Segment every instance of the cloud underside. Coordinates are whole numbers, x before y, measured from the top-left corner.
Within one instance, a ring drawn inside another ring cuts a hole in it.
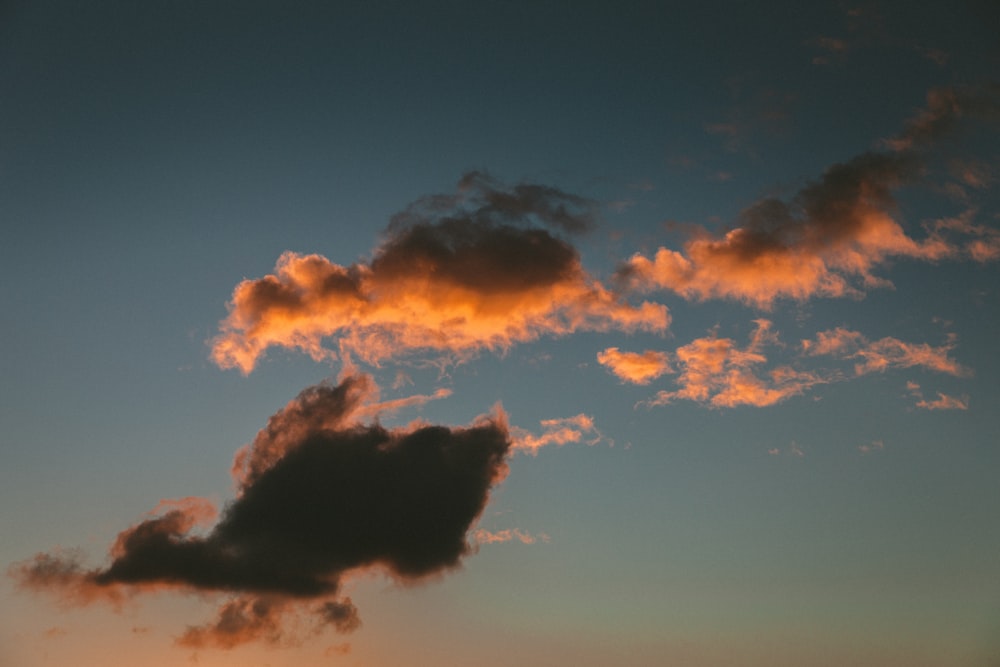
[[[333,338],[339,351],[373,364],[418,350],[436,352],[458,360],[483,349],[506,350],[513,344],[585,330],[664,331],[670,322],[665,306],[647,302],[632,306],[586,273],[573,246],[552,231],[577,232],[590,227],[592,213],[576,211],[588,201],[549,187],[528,184],[505,189],[475,172],[462,178],[458,195],[425,198],[394,218],[371,260],[342,267],[317,254],[283,253],[273,274],[237,285],[229,305],[230,311],[212,345],[212,357],[222,368],[237,368],[248,374],[270,346],[302,350],[318,360],[332,357],[336,351],[326,345]]]
[[[351,572],[375,567],[401,580],[415,581],[457,567],[471,548],[466,535],[488,501],[490,489],[503,478],[511,442],[502,412],[464,428],[424,426],[392,430],[351,421],[371,392],[364,376],[349,376],[336,386],[322,385],[308,389],[272,418],[252,444],[237,456],[238,496],[211,527],[212,511],[203,500],[187,499],[160,506],[160,513],[118,534],[108,566],[89,570],[74,553],[42,553],[10,570],[24,588],[54,591],[70,604],[101,600],[119,601],[137,592],[160,589],[229,593],[214,622],[189,629],[177,640],[184,645],[230,647],[251,640],[285,641],[292,617],[305,616],[316,630],[328,626],[345,633],[360,624],[352,602],[341,595],[342,580]]]

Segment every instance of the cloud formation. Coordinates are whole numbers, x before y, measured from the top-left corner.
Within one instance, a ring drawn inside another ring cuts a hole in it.
[[[108,566],[88,569],[76,553],[42,553],[12,567],[10,572],[24,588],[53,591],[72,604],[105,599],[113,601],[149,589],[217,592],[231,595],[211,623],[190,628],[177,640],[183,645],[228,648],[250,640],[290,641],[289,619],[305,613],[316,630],[327,626],[344,633],[358,627],[357,612],[349,599],[340,597],[342,579],[353,571],[374,567],[402,580],[414,581],[454,568],[472,549],[466,535],[488,501],[490,489],[507,474],[505,458],[512,444],[502,412],[481,419],[469,427],[421,426],[394,430],[353,421],[370,393],[370,381],[358,375],[345,377],[338,385],[311,386],[270,419],[251,445],[237,456],[238,496],[209,528],[212,515],[205,503],[190,499],[162,504],[158,514],[121,532],[111,550]]]
[[[713,335],[697,339],[677,349],[674,354],[679,371],[676,383],[679,388],[672,391],[661,390],[645,404],[652,406],[669,404],[677,400],[689,400],[717,407],[753,406],[758,407],[770,406],[802,393],[812,386],[827,381],[816,373],[796,369],[788,365],[780,365],[762,373],[755,369],[768,361],[762,350],[769,344],[777,344],[777,337],[769,320],[759,319],[754,322],[755,326],[750,343],[741,349],[734,340]]]
[[[592,417],[582,413],[572,417],[541,420],[542,433],[537,435],[520,427],[511,427],[512,449],[523,451],[533,455],[537,454],[538,450],[549,445],[561,446],[565,444],[583,442],[589,445],[594,445],[602,440],[603,436],[596,427]]]
[[[212,358],[219,366],[249,373],[270,346],[301,350],[318,360],[334,357],[335,351],[324,342],[334,338],[340,351],[372,364],[420,350],[460,359],[483,349],[500,350],[547,335],[562,335],[581,330],[664,331],[670,323],[666,307],[648,301],[632,306],[587,274],[574,247],[552,231],[581,232],[594,224],[593,203],[553,188],[525,183],[508,189],[475,171],[460,180],[458,195],[426,197],[394,217],[372,259],[341,267],[322,256],[285,252],[279,259],[273,274],[237,285],[218,336],[212,341]]]
[[[620,379],[624,382],[629,382],[643,385],[664,374],[674,372],[670,366],[668,353],[660,351],[648,350],[641,353],[629,352],[622,352],[616,347],[610,347],[598,353],[597,360],[600,364],[606,367]]]
[[[909,368],[918,367],[959,377],[969,377],[972,371],[955,360],[949,354],[956,344],[952,337],[945,345],[935,347],[925,343],[909,343],[889,336],[872,342],[859,332],[838,327],[832,330],[819,332],[813,340],[803,340],[801,344],[804,353],[811,356],[828,355],[841,359],[855,360],[854,371],[857,376],[875,372],[883,372],[891,368]]]
[[[689,300],[731,299],[769,310],[779,298],[802,301],[815,297],[861,296],[866,289],[892,285],[874,272],[886,260],[897,257],[931,261],[968,254],[982,261],[994,257],[989,230],[953,225],[949,229],[956,234],[973,234],[978,242],[965,249],[933,231],[920,239],[908,234],[894,216],[897,205],[894,191],[921,178],[923,163],[920,152],[952,131],[961,118],[1000,119],[1000,87],[978,87],[966,89],[941,89],[930,92],[927,107],[906,124],[903,131],[885,143],[889,150],[867,152],[828,168],[819,179],[805,186],[789,201],[766,197],[743,210],[735,227],[718,236],[699,226],[677,251],[661,246],[651,258],[637,253],[623,263],[616,274],[620,283],[641,291],[670,290]]]

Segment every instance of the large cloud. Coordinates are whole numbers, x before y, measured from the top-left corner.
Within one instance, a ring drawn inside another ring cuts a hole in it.
[[[670,322],[665,306],[653,303],[629,304],[587,274],[574,247],[550,230],[581,231],[593,224],[593,208],[588,201],[546,186],[524,185],[506,188],[477,172],[463,177],[458,195],[424,198],[394,218],[370,261],[342,267],[319,255],[282,254],[273,274],[237,285],[219,335],[213,340],[212,357],[220,366],[250,372],[267,348],[274,346],[303,350],[319,360],[334,355],[326,339],[336,339],[340,349],[370,363],[424,349],[459,358],[481,349],[504,350],[516,343],[583,330],[664,331]]]
[[[620,282],[641,290],[667,289],[691,300],[733,299],[769,310],[777,299],[805,300],[817,296],[831,297],[860,296],[867,288],[890,285],[874,271],[889,258],[901,257],[932,261],[949,257],[970,256],[982,262],[992,258],[991,236],[984,230],[968,226],[951,225],[949,232],[980,237],[965,245],[949,242],[937,227],[920,239],[908,234],[894,216],[897,205],[894,191],[921,178],[923,159],[920,152],[939,140],[963,117],[996,119],[1000,109],[997,88],[939,89],[929,95],[927,108],[910,121],[899,135],[885,143],[889,150],[868,152],[829,167],[820,179],[805,186],[789,202],[769,197],[756,202],[743,211],[735,227],[719,236],[700,228],[677,251],[661,246],[651,258],[638,253],[623,263],[618,272]]]
[[[402,580],[415,580],[456,567],[472,549],[466,534],[487,503],[491,488],[503,478],[511,442],[503,413],[483,418],[469,427],[422,426],[393,430],[352,421],[372,394],[367,378],[351,375],[338,384],[309,388],[275,415],[237,460],[239,494],[211,528],[212,511],[193,499],[162,505],[159,513],[120,533],[112,549],[109,565],[87,569],[75,553],[40,554],[10,569],[22,587],[55,591],[72,602],[84,603],[103,598],[119,601],[129,594],[152,588],[223,592],[233,596],[221,607],[215,622],[189,629],[178,641],[186,645],[228,647],[254,639],[282,640],[288,616],[306,614],[315,626],[350,631],[360,623],[351,601],[340,596],[343,576],[358,569],[376,567]]]

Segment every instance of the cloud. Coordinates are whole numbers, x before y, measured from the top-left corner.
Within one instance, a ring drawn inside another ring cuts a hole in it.
[[[969,405],[969,396],[955,397],[947,395],[941,392],[937,392],[938,398],[930,401],[923,399],[918,402],[916,406],[923,409],[932,410],[967,410]]]
[[[990,84],[935,88],[928,92],[926,106],[905,124],[903,131],[885,142],[888,147],[897,151],[904,151],[934,143],[954,131],[960,120],[967,118],[994,123],[1000,120],[1000,84]]]
[[[538,436],[520,427],[511,427],[512,449],[524,451],[533,455],[537,454],[538,450],[549,445],[561,446],[565,444],[583,442],[589,445],[594,445],[602,440],[603,436],[596,427],[592,417],[582,413],[572,417],[541,420],[542,433]]]
[[[229,594],[213,622],[189,628],[178,640],[183,645],[228,648],[253,639],[280,643],[296,639],[291,620],[304,614],[316,626],[346,632],[358,627],[357,613],[349,599],[341,597],[341,582],[352,572],[374,567],[404,581],[417,581],[456,567],[473,549],[466,536],[487,503],[491,488],[504,478],[511,441],[502,411],[466,427],[424,426],[390,429],[355,421],[372,395],[370,379],[348,375],[337,385],[310,387],[271,418],[248,448],[237,455],[238,497],[228,504],[214,525],[206,526],[210,507],[191,499],[162,503],[158,514],[120,532],[105,567],[87,569],[77,553],[43,553],[11,567],[10,573],[23,588],[52,591],[69,603],[83,604],[102,599],[114,601],[145,590],[165,589]]]
[[[714,334],[694,341],[677,349],[674,355],[679,370],[676,382],[679,388],[672,391],[662,390],[645,403],[650,406],[668,404],[681,399],[707,404],[713,407],[770,406],[802,393],[810,387],[826,381],[819,374],[795,369],[787,365],[777,366],[762,374],[755,369],[768,361],[762,350],[766,345],[777,344],[777,336],[768,320],[760,319],[755,321],[755,329],[747,346],[742,348],[732,339],[718,337]]]
[[[917,176],[917,162],[909,155],[866,153],[846,163],[831,166],[819,181],[804,187],[790,203],[771,198],[759,201],[742,212],[739,225],[718,238],[701,228],[684,243],[682,252],[660,247],[652,259],[636,253],[618,269],[618,280],[639,290],[669,289],[690,300],[733,299],[769,310],[780,297],[803,301],[816,296],[837,297],[862,295],[862,288],[890,285],[887,281],[874,275],[874,269],[888,257],[899,256],[930,260],[947,257],[952,250],[937,237],[920,241],[910,238],[890,214],[895,205],[891,190]]]
[[[887,337],[871,342],[861,333],[839,327],[835,329],[819,332],[813,340],[802,340],[802,348],[805,354],[812,356],[827,355],[842,359],[856,360],[854,371],[857,376],[877,372],[883,372],[891,368],[909,368],[918,367],[959,377],[971,376],[972,371],[949,356],[955,345],[953,338],[944,345],[935,347],[925,343],[909,343],[893,337]]]
[[[768,197],[747,206],[732,229],[718,235],[697,227],[678,251],[661,246],[651,258],[639,253],[626,260],[616,273],[619,284],[642,291],[670,290],[689,300],[731,299],[769,310],[779,298],[802,301],[815,297],[861,297],[866,289],[892,286],[889,281],[876,275],[876,269],[891,257],[930,261],[963,256],[962,247],[933,232],[922,238],[911,237],[894,217],[897,203],[894,193],[900,187],[917,182],[922,175],[923,161],[918,149],[925,149],[953,130],[961,117],[1000,119],[1000,87],[938,89],[929,94],[927,108],[906,124],[903,131],[885,143],[890,150],[868,152],[829,167],[818,180],[808,184],[788,201]],[[979,243],[964,252],[968,255],[989,259],[994,251],[986,233],[952,228],[954,232],[983,236]]]
[[[929,401],[924,398],[920,385],[916,382],[908,381],[906,387],[910,394],[919,400],[914,406],[922,409],[933,410],[967,410],[969,405],[969,398],[966,394],[961,397],[954,397],[937,391],[938,398]]]
[[[652,380],[664,374],[673,372],[669,364],[669,356],[666,352],[647,350],[642,353],[622,352],[616,347],[610,347],[598,353],[597,360],[600,364],[609,368],[619,379],[636,384],[647,384]]]
[[[523,544],[533,544],[538,541],[549,542],[551,538],[546,534],[542,533],[536,536],[518,529],[505,529],[498,531],[491,531],[484,529],[477,529],[474,535],[474,540],[477,545],[509,542],[515,540]]]
[[[867,455],[871,453],[876,451],[880,451],[884,449],[884,442],[881,440],[875,440],[868,444],[861,444],[858,448],[862,455]]]
[[[271,275],[241,282],[235,289],[218,336],[212,340],[212,358],[219,366],[249,373],[270,346],[301,350],[318,360],[334,358],[336,351],[324,343],[334,338],[341,353],[351,354],[370,364],[419,351],[430,351],[460,360],[481,350],[506,350],[517,343],[584,330],[664,331],[670,323],[666,307],[648,301],[632,306],[587,274],[574,247],[551,231],[580,232],[594,224],[590,202],[550,187],[526,184],[504,189],[483,174],[472,172],[461,179],[457,195],[426,197],[393,218],[371,260],[342,267],[317,254],[283,253]]]

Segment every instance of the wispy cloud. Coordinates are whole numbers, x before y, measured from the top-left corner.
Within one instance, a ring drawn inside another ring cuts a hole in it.
[[[519,427],[510,427],[510,433],[512,440],[511,450],[519,450],[534,455],[542,448],[550,445],[561,446],[566,444],[582,442],[589,445],[594,445],[603,440],[603,435],[596,427],[592,417],[582,413],[572,417],[549,419],[540,421],[541,433],[536,434]]]
[[[689,400],[717,407],[755,406],[759,407],[770,406],[802,393],[811,387],[826,380],[812,372],[796,369],[787,365],[780,365],[765,371],[756,370],[767,362],[763,347],[778,342],[770,321],[761,319],[756,321],[749,345],[741,347],[731,338],[719,338],[716,334],[697,339],[677,349],[674,355],[679,369],[676,383],[679,388],[671,391],[661,390],[645,404],[652,406],[668,404],[677,400]]]
[[[958,397],[948,395],[942,392],[937,392],[938,399],[929,400],[925,399],[921,387],[918,383],[912,381],[908,381],[906,387],[910,394],[917,399],[915,407],[928,410],[967,410],[969,406],[969,396],[965,395]]]
[[[972,371],[949,356],[955,345],[954,340],[936,347],[926,343],[909,343],[893,337],[887,337],[871,342],[862,333],[842,328],[818,332],[814,339],[801,341],[802,348],[806,354],[812,356],[827,355],[842,359],[855,360],[854,371],[857,376],[875,372],[883,372],[891,368],[907,368],[918,367],[959,377],[971,376]]]

